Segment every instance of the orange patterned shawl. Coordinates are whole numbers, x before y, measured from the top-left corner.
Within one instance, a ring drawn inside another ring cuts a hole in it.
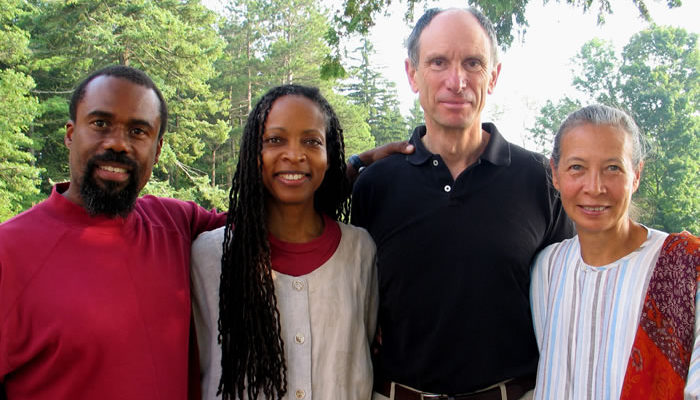
[[[670,234],[665,241],[653,272],[646,295],[638,328],[633,345],[622,389],[621,399],[654,399],[658,400],[673,399],[682,399],[694,343],[695,301],[698,279],[700,275],[700,239],[686,232],[678,234]]]

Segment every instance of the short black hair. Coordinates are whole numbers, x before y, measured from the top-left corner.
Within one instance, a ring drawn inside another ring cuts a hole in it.
[[[91,81],[100,76],[109,76],[124,79],[136,84],[153,90],[156,94],[160,103],[160,117],[161,123],[158,138],[162,138],[167,126],[168,112],[167,106],[162,94],[150,77],[144,72],[136,68],[120,65],[113,65],[101,69],[92,73],[79,84],[73,92],[70,102],[69,109],[69,115],[71,120],[76,121],[76,116],[78,103],[84,98],[87,86]]]

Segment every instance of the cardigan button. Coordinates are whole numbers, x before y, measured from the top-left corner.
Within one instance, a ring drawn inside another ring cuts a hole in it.
[[[298,332],[295,336],[295,342],[298,344],[302,344],[305,342],[305,338],[303,334],[299,333]]]

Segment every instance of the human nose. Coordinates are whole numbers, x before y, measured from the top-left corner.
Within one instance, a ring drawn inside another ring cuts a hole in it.
[[[127,152],[129,148],[129,134],[128,129],[119,126],[115,126],[108,132],[103,143],[104,149],[110,149],[116,152]]]
[[[284,158],[292,162],[300,162],[306,159],[306,154],[302,145],[292,142],[287,145],[284,154]]]
[[[588,193],[594,195],[600,194],[605,192],[605,186],[602,178],[600,173],[591,171],[587,176],[585,182],[584,190]]]
[[[446,81],[446,85],[449,90],[456,93],[460,93],[466,86],[467,82],[467,76],[466,72],[460,66],[456,66],[447,70],[448,75]]]

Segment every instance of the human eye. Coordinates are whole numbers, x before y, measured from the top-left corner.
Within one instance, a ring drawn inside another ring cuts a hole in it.
[[[135,136],[139,136],[146,135],[147,133],[144,129],[138,128],[132,128],[131,130],[130,128],[130,133]]]
[[[622,170],[622,168],[618,165],[608,165],[607,168],[608,171],[615,172],[621,172]]]
[[[106,121],[99,119],[95,120],[94,119],[91,123],[94,127],[102,129],[102,128],[106,128],[108,125],[108,123]]]
[[[319,138],[311,137],[304,139],[304,143],[309,145],[318,147],[323,146],[323,141]]]
[[[280,137],[274,136],[264,136],[263,139],[263,144],[269,144],[273,145],[274,144],[278,144],[282,142],[282,140]]]
[[[438,57],[434,57],[436,58],[430,59],[428,63],[431,68],[436,69],[443,69],[446,65],[446,61],[444,58]]]
[[[481,60],[475,59],[470,59],[464,62],[464,67],[467,71],[472,72],[477,72],[482,70],[483,68],[483,63]]]
[[[578,172],[583,170],[583,166],[579,164],[573,164],[569,166],[568,169],[573,172]]]

